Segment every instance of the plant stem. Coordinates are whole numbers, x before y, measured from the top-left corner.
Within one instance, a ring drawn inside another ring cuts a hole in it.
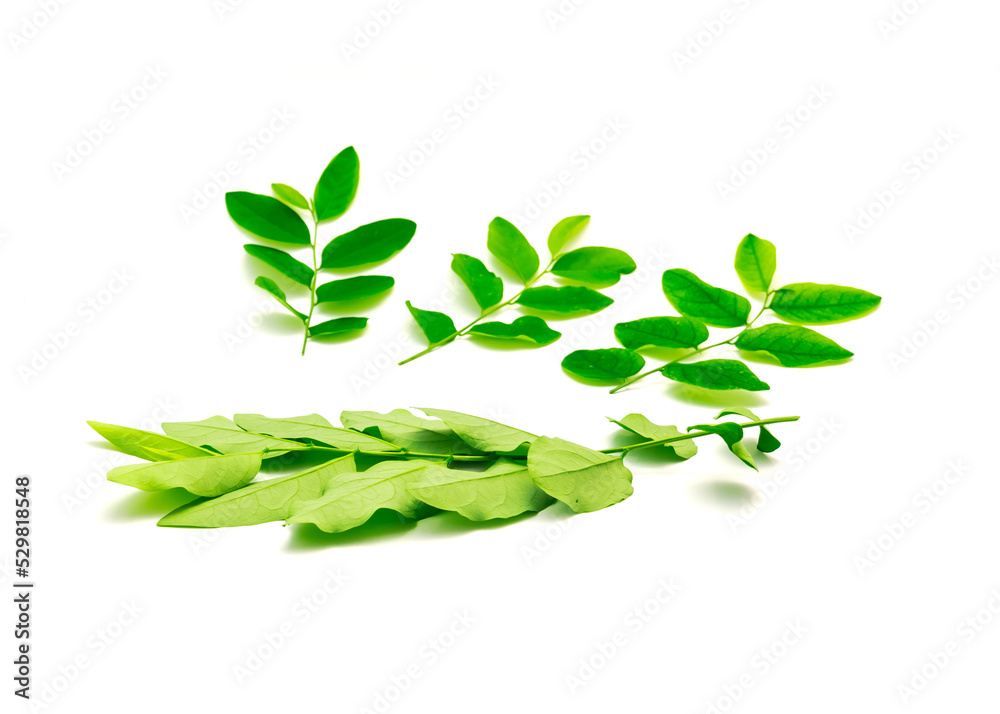
[[[682,435],[654,441],[644,442],[638,444],[627,446],[601,450],[601,453],[610,454],[620,453],[624,455],[633,450],[665,445],[672,443],[701,437],[714,434],[713,432],[703,431],[696,431]],[[792,422],[796,421],[801,417],[795,416],[791,416],[743,422],[739,424],[743,429],[759,426],[764,426],[777,423]]]
[[[310,209],[314,222],[314,228],[312,241],[311,245],[312,253],[313,275],[310,286],[310,305],[308,314],[304,323],[304,334],[301,355],[304,356],[309,337],[311,320],[316,302],[316,287],[318,275],[318,269],[316,252],[316,248],[318,241],[318,228],[319,222],[315,210],[311,205]]]

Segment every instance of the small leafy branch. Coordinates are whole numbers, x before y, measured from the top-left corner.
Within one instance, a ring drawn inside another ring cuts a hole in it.
[[[385,294],[394,284],[394,279],[388,276],[366,275],[334,280],[318,285],[319,270],[341,271],[387,260],[409,243],[416,231],[416,224],[410,220],[395,218],[368,223],[333,239],[323,248],[319,262],[317,256],[320,223],[338,218],[348,210],[356,195],[360,177],[360,162],[354,147],[349,147],[332,159],[317,182],[311,202],[291,186],[278,183],[271,186],[276,197],[239,191],[226,193],[227,210],[235,223],[252,234],[273,242],[311,249],[311,267],[283,250],[266,245],[248,244],[244,246],[247,253],[309,290],[309,308],[303,313],[291,305],[285,292],[273,279],[263,276],[256,277],[255,284],[272,295],[280,304],[303,323],[303,356],[309,339],[324,335],[335,335],[363,329],[367,324],[367,317],[341,317],[313,324],[314,311],[318,304],[346,303]],[[298,211],[308,211],[314,226],[310,229]]]
[[[475,416],[437,409],[422,409],[429,419],[400,408],[385,415],[370,411],[342,412],[340,428],[316,414],[282,419],[240,413],[231,420],[218,415],[202,421],[163,423],[163,434],[95,422],[89,424],[119,450],[149,462],[116,467],[107,474],[108,480],[152,492],[181,487],[199,498],[162,517],[160,526],[215,528],[254,525],[268,522],[309,523],[334,534],[363,525],[379,508],[395,511],[405,518],[416,519],[451,510],[472,521],[504,519],[541,510],[558,500],[577,513],[596,511],[616,504],[633,494],[632,476],[623,459],[640,448],[685,459],[697,452],[694,440],[714,434],[722,438],[730,451],[749,467],[757,468],[743,440],[745,429],[760,428],[756,449],[767,454],[781,446],[767,426],[797,420],[798,416],[763,419],[740,407],[718,414],[715,423],[694,425],[683,432],[673,426],[661,426],[636,413],[613,422],[639,440],[627,446],[596,450],[557,438],[541,436]],[[312,466],[285,476],[255,482],[264,460],[288,454],[313,456]],[[717,421],[728,415],[744,416],[746,422]]]
[[[451,267],[467,287],[480,309],[480,315],[462,328],[457,328],[452,318],[444,313],[420,309],[407,302],[407,307],[428,341],[428,348],[398,363],[406,364],[460,338],[471,336],[487,340],[522,341],[531,346],[545,346],[559,339],[562,333],[550,328],[544,319],[536,315],[525,315],[509,323],[497,321],[483,322],[489,317],[512,305],[556,317],[568,317],[599,312],[612,304],[613,300],[594,288],[609,287],[636,270],[636,263],[622,250],[603,247],[586,247],[564,252],[565,247],[589,224],[590,216],[572,216],[562,220],[550,232],[547,243],[552,260],[542,269],[538,253],[519,229],[503,218],[496,217],[489,226],[487,246],[490,253],[522,282],[523,288],[504,301],[504,280],[487,268],[480,259],[464,254],[454,254]],[[569,283],[561,286],[537,285],[549,273]]]
[[[735,269],[746,290],[761,297],[761,308],[750,318],[751,302],[739,294],[707,284],[686,269],[667,269],[661,283],[667,299],[681,316],[650,317],[617,324],[613,332],[623,348],[579,350],[567,355],[561,366],[580,378],[602,382],[620,382],[611,392],[617,392],[647,376],[659,373],[671,380],[708,389],[760,391],[770,389],[742,361],[731,359],[710,359],[693,362],[686,361],[728,344],[742,351],[767,353],[784,367],[798,367],[849,359],[853,353],[821,334],[802,325],[831,324],[861,317],[876,309],[882,298],[866,291],[850,287],[810,283],[793,283],[777,289],[770,288],[776,267],[775,245],[752,234],[743,238],[736,251]],[[663,365],[642,372],[646,360],[639,352],[653,348],[682,349],[683,353]],[[708,327],[741,328],[738,333],[724,340],[705,345],[710,340]],[[786,323],[754,325],[768,309]]]

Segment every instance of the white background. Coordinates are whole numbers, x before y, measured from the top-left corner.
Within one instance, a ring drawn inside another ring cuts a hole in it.
[[[739,712],[996,710],[1000,633],[996,541],[995,397],[996,237],[999,6],[985,0],[909,3],[894,26],[892,2],[587,2],[553,21],[555,3],[407,0],[360,53],[343,52],[387,2],[242,2],[230,8],[210,1],[50,3],[13,0],[3,10],[3,168],[0,191],[6,506],[11,519],[14,475],[33,477],[34,687],[58,711],[357,711],[370,706],[412,665],[423,674],[390,706],[391,711],[708,711],[713,703]],[[785,446],[755,474],[708,440],[694,460],[667,467],[636,457],[635,496],[612,509],[575,518],[558,508],[499,527],[467,528],[445,516],[402,527],[390,519],[345,537],[316,539],[276,524],[216,533],[155,528],[155,521],[178,501],[103,482],[104,470],[131,459],[100,448],[85,419],[133,425],[251,411],[277,416],[423,405],[465,411],[598,447],[615,444],[611,417],[639,411],[662,424],[699,424],[729,403],[746,405],[766,416],[802,414],[802,421],[774,429]],[[570,348],[611,346],[614,322],[670,312],[658,283],[665,267],[686,267],[720,287],[739,288],[731,257],[740,237],[751,231],[778,245],[778,283],[808,281],[855,285],[885,296],[876,314],[822,330],[858,355],[846,365],[796,371],[753,362],[771,392],[703,396],[654,378],[615,397],[563,375],[558,362]],[[236,166],[226,188],[264,192],[276,180],[308,193],[329,158],[352,143],[362,157],[362,183],[355,205],[322,239],[378,218],[403,215],[420,224],[412,245],[378,271],[398,278],[361,338],[299,350],[299,337],[283,318],[258,314],[266,301],[218,190],[220,172]],[[495,214],[513,218],[539,246],[559,217],[591,213],[585,244],[626,248],[643,268],[612,291],[617,303],[595,319],[562,323],[563,340],[544,350],[499,351],[463,341],[400,369],[386,364],[420,348],[403,300],[468,319],[472,308],[448,269],[451,251],[485,256],[486,227]],[[958,653],[913,697],[898,689],[952,640]],[[386,179],[437,128],[447,139],[400,185]],[[730,196],[718,187],[770,138],[778,149]],[[476,621],[434,662],[420,650],[466,612]],[[897,180],[900,195],[853,241],[846,228]],[[339,568],[348,581],[304,623],[298,608]],[[242,683],[234,672],[282,626],[293,633]],[[460,124],[446,118],[484,79],[499,84]],[[57,166],[103,122],[112,130],[68,173]],[[626,640],[592,676],[580,666],[621,630]],[[10,689],[13,607],[4,608],[3,680]],[[786,117],[818,90],[828,96],[791,132]],[[13,532],[4,528],[4,587],[10,592]],[[655,603],[661,580],[680,587],[669,604]],[[986,624],[970,639],[960,623],[979,612]],[[790,622],[806,630],[790,648],[780,644]],[[598,140],[608,121],[625,125],[603,148]],[[548,192],[547,209],[531,220],[525,207]],[[573,180],[552,198],[551,184],[563,170]],[[264,130],[281,113],[294,115],[275,135]],[[634,607],[659,610],[636,629]],[[962,464],[964,476],[946,484],[949,462]],[[718,37],[701,34],[726,10]],[[760,650],[782,653],[765,671]],[[125,112],[120,94],[144,95]]]

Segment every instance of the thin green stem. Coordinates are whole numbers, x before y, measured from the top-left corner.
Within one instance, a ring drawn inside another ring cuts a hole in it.
[[[301,355],[304,356],[310,333],[310,326],[311,320],[316,303],[316,287],[318,276],[318,269],[316,249],[318,241],[318,229],[319,221],[314,209],[311,206],[310,211],[313,217],[314,223],[314,228],[311,246],[312,252],[313,275],[310,286],[310,305],[308,314],[304,322],[304,336],[302,346]]]
[[[660,446],[710,435],[715,432],[701,431],[695,431],[683,435],[652,441],[644,442],[633,445],[601,450],[601,453],[610,454],[620,453],[624,455],[634,450]],[[790,416],[745,422],[739,424],[743,429],[759,426],[764,426],[772,424],[797,421],[800,417],[796,416]]]

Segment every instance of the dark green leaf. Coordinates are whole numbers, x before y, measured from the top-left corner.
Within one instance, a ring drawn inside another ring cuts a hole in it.
[[[670,269],[663,274],[662,283],[664,293],[670,302],[681,314],[699,319],[709,325],[719,327],[736,327],[746,324],[751,305],[747,299],[735,293],[709,285],[689,271],[682,269]]]
[[[516,302],[526,307],[538,310],[559,313],[594,313],[604,309],[615,302],[610,298],[590,288],[579,286],[565,286],[561,287],[544,286],[525,289]]]
[[[633,273],[637,267],[633,259],[626,253],[615,248],[597,247],[583,247],[562,255],[553,266],[552,273],[558,276],[596,287],[607,287],[618,283],[621,276]]]
[[[632,495],[632,474],[624,465],[622,457],[608,455],[558,438],[540,437],[531,446],[528,452],[528,471],[537,486],[542,490],[579,513],[600,510],[620,502]]]
[[[385,260],[404,248],[409,243],[416,231],[416,223],[407,219],[394,218],[379,221],[361,226],[347,233],[334,238],[322,251],[321,269],[338,269],[354,267]]]
[[[780,447],[780,441],[768,430],[766,426],[759,426],[759,437],[756,447],[760,452],[769,453],[775,451]],[[741,407],[731,407],[722,411],[715,417],[717,420],[728,415],[739,415],[754,420],[761,419],[749,409]]]
[[[769,390],[769,385],[759,380],[745,364],[737,360],[723,359],[713,359],[692,363],[674,363],[664,366],[660,371],[671,380],[713,390],[724,390],[741,389],[751,391]]]
[[[309,337],[314,337],[324,335],[333,335],[360,330],[366,327],[368,321],[368,317],[342,317],[329,320],[315,325],[311,325],[309,329]]]
[[[834,360],[842,360],[854,356],[852,352],[842,347],[832,340],[811,329],[796,325],[770,324],[759,327],[752,328],[741,334],[734,343],[738,349],[749,351],[764,351],[774,356],[783,366],[790,367],[806,366]]]
[[[311,285],[313,277],[313,270],[284,251],[274,248],[253,244],[245,244],[244,248],[248,254],[266,263],[293,280],[307,287]]]
[[[348,301],[371,297],[382,293],[392,288],[394,284],[394,278],[386,276],[359,276],[350,278],[331,281],[319,286],[316,293],[317,303],[324,303]]]
[[[749,234],[742,239],[737,249],[734,266],[736,271],[748,291],[766,293],[769,289],[776,267],[776,250],[773,244],[752,234]]]
[[[552,256],[555,256],[588,225],[590,219],[589,215],[567,217],[561,220],[552,229],[548,238],[548,247]]]
[[[287,298],[283,290],[271,279],[263,276],[258,276],[254,284],[273,295],[277,300],[281,304],[294,315],[304,322],[307,316],[298,311],[287,302]]]
[[[525,316],[515,319],[512,323],[494,322],[481,323],[475,326],[470,330],[470,334],[480,336],[504,340],[518,340],[530,342],[539,345],[547,345],[561,338],[561,333],[551,329],[543,319],[533,316]]]
[[[416,308],[408,300],[406,304],[409,311],[428,340],[429,344],[432,345],[453,339],[456,335],[457,329],[452,319],[443,313]]]
[[[655,424],[641,414],[630,414],[620,420],[609,420],[624,429],[643,438],[647,441],[658,441],[683,436],[677,426],[662,426]],[[690,458],[697,453],[697,445],[693,439],[684,439],[673,443],[664,445],[663,448],[672,450],[679,458],[686,459]]]
[[[353,147],[348,147],[333,158],[322,174],[314,190],[314,203],[318,220],[322,221],[335,218],[343,214],[353,202],[359,184],[360,166],[358,155]]]
[[[302,194],[292,187],[281,183],[272,183],[271,186],[273,192],[283,201],[291,206],[306,210],[310,208],[308,201]]]
[[[571,373],[587,379],[603,381],[621,381],[636,374],[643,368],[645,361],[643,357],[633,351],[619,348],[579,350],[573,352],[566,356],[562,362],[562,367]]]
[[[480,308],[484,309],[494,306],[502,300],[504,287],[502,280],[487,268],[482,261],[477,258],[463,254],[454,254],[451,268],[461,279],[470,291]]]
[[[787,321],[815,325],[832,323],[861,317],[875,309],[881,301],[881,297],[860,289],[835,285],[829,285],[810,283],[794,283],[776,290],[769,306],[774,312]]]
[[[300,245],[311,245],[311,236],[309,228],[296,211],[274,197],[246,192],[227,192],[226,197],[226,206],[231,217],[240,227],[260,237],[279,242]]]
[[[742,443],[743,429],[739,424],[728,422],[718,424],[696,425],[688,428],[688,432],[699,430],[719,435],[724,440],[731,452],[746,464],[755,470],[757,469],[752,456]]]
[[[692,318],[667,316],[646,318],[615,325],[614,332],[616,337],[623,346],[629,349],[637,350],[649,347],[674,348],[694,348],[708,339],[709,331],[703,323]]]
[[[538,271],[540,263],[539,256],[523,234],[510,222],[500,217],[496,217],[489,226],[487,247],[490,252],[504,265],[512,271],[526,284]]]

